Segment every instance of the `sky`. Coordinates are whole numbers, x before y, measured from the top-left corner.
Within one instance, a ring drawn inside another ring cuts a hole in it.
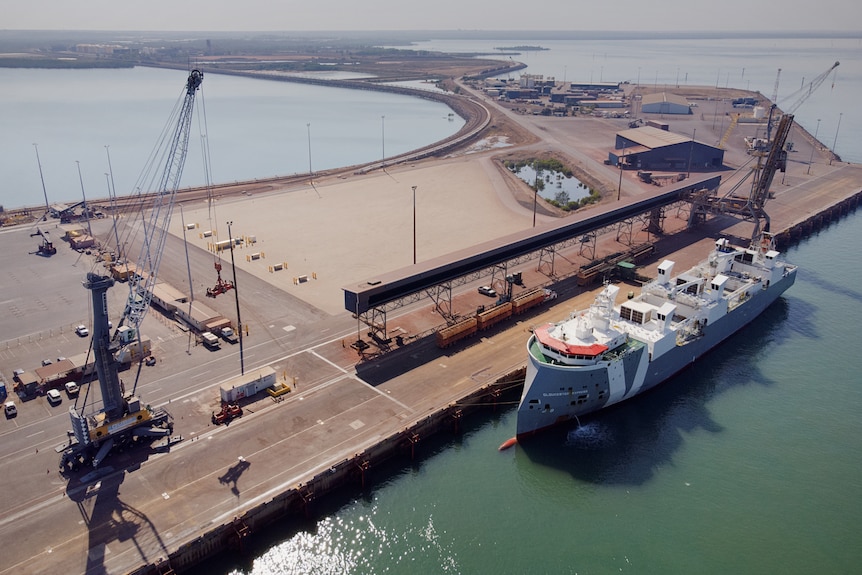
[[[0,0],[0,29],[29,30],[139,30],[162,31],[299,31],[402,30],[487,30],[694,31],[812,31],[859,32],[862,28],[862,5],[856,0],[787,0],[776,2],[677,0],[616,0],[607,3],[572,0],[532,0],[528,2],[508,0],[429,0],[422,2],[406,0],[287,0],[157,0],[135,1],[99,0]]]

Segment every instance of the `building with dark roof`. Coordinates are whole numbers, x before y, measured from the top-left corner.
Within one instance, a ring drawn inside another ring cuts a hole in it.
[[[609,152],[609,161],[611,165],[642,170],[686,170],[715,169],[722,166],[724,151],[719,148],[697,141],[688,136],[648,126],[625,130],[617,133],[614,150]]]

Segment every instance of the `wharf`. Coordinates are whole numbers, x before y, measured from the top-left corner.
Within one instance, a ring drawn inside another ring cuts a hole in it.
[[[154,318],[148,327],[161,359],[140,391],[145,400],[169,408],[184,439],[166,452],[128,452],[111,455],[100,474],[66,480],[57,474],[56,447],[64,441],[68,420],[64,407],[54,412],[41,397],[23,406],[18,418],[2,430],[5,445],[0,455],[4,494],[0,507],[0,536],[8,543],[0,560],[0,572],[158,573],[184,569],[219,551],[237,547],[282,515],[314,515],[316,503],[336,487],[364,488],[383,478],[378,470],[386,459],[423,457],[423,443],[434,433],[457,433],[463,417],[476,409],[503,409],[517,398],[530,327],[558,319],[592,301],[592,293],[576,286],[577,252],[559,254],[558,277],[572,274],[553,285],[561,297],[505,324],[481,333],[445,351],[419,335],[440,322],[426,304],[409,307],[389,322],[408,336],[409,344],[379,356],[360,358],[350,345],[357,337],[356,321],[320,296],[367,274],[369,260],[390,254],[380,266],[400,267],[387,248],[370,246],[373,234],[358,236],[350,226],[357,208],[345,198],[360,196],[374,214],[357,226],[387,217],[382,207],[410,184],[429,191],[436,180],[457,173],[462,184],[453,191],[439,190],[438,202],[470,215],[462,189],[479,190],[491,215],[518,211],[487,158],[467,163],[457,158],[334,182],[317,182],[322,198],[304,188],[285,194],[223,202],[219,209],[237,222],[276,213],[268,202],[293,202],[296,221],[277,220],[257,234],[269,254],[284,242],[271,227],[289,229],[295,238],[309,237],[324,227],[304,206],[313,205],[346,227],[319,241],[338,266],[328,269],[321,259],[320,282],[307,291],[246,260],[238,284],[244,306],[243,317],[253,328],[245,349],[256,365],[269,363],[295,388],[279,402],[267,397],[245,404],[246,416],[218,428],[208,422],[217,402],[218,386],[238,360],[235,347],[215,353],[185,347],[185,338]],[[862,166],[819,162],[810,175],[803,164],[794,165],[767,205],[772,230],[788,241],[857,206],[862,190]],[[722,215],[691,231],[683,231],[685,217],[666,219],[666,235],[657,240],[656,261],[670,257],[685,267],[698,261],[718,234],[747,237],[752,226]],[[434,229],[439,243],[422,244],[423,258],[452,251],[453,244],[525,227],[532,214],[524,209],[519,218],[455,219],[437,211],[433,218],[454,227]],[[10,374],[16,363],[64,351],[78,340],[67,329],[5,342],[0,358],[2,373]],[[0,253],[0,264],[22,276],[75,278],[76,255],[63,246],[53,260]],[[408,247],[410,227],[398,219],[375,222],[390,234],[383,246],[399,241]],[[367,254],[359,254],[348,264],[338,257],[350,237],[363,237]],[[486,302],[468,285],[457,301],[466,308]],[[10,252],[32,242],[23,229],[8,234]],[[523,278],[530,287],[552,281],[530,265]],[[195,276],[213,268],[210,254],[198,249]],[[621,245],[611,235],[600,240],[598,251],[617,252]],[[164,276],[178,285],[186,269],[167,269]],[[231,297],[211,302],[219,311],[232,309]],[[293,275],[303,257],[287,254]],[[178,257],[183,245],[174,237],[170,255]],[[387,197],[386,182],[397,179],[397,190]],[[552,135],[566,146],[562,129]],[[637,184],[626,180],[627,196]],[[23,280],[17,290],[34,289]],[[73,315],[67,325],[81,322]]]

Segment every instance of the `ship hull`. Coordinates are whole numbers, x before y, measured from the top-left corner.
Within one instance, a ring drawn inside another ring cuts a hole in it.
[[[517,438],[523,439],[550,427],[566,423],[584,415],[595,412],[635,396],[665,381],[698,359],[756,318],[795,282],[796,273],[795,269],[704,329],[702,335],[682,345],[678,345],[655,359],[649,357],[646,346],[630,340],[627,349],[614,359],[589,366],[571,366],[557,365],[541,361],[529,349],[525,384],[518,410],[517,425]],[[535,338],[531,336],[527,347],[534,345]]]

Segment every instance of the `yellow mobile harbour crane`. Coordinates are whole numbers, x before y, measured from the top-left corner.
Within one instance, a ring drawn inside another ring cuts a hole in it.
[[[144,226],[141,251],[135,273],[129,280],[129,295],[123,315],[112,337],[107,314],[107,290],[115,284],[112,276],[89,272],[83,286],[91,291],[93,318],[92,346],[101,394],[102,409],[92,414],[85,414],[83,408],[70,407],[73,439],[62,454],[60,465],[62,471],[76,470],[84,464],[97,468],[114,447],[135,442],[142,438],[169,437],[173,430],[173,420],[165,409],[147,407],[133,392],[127,394],[118,374],[120,365],[116,355],[125,345],[140,345],[139,327],[149,307],[168,230],[175,198],[187,153],[195,97],[204,75],[197,69],[191,71],[186,82],[176,122],[171,133],[165,135],[167,148],[165,165],[154,193],[146,196],[151,204],[148,219]]]

